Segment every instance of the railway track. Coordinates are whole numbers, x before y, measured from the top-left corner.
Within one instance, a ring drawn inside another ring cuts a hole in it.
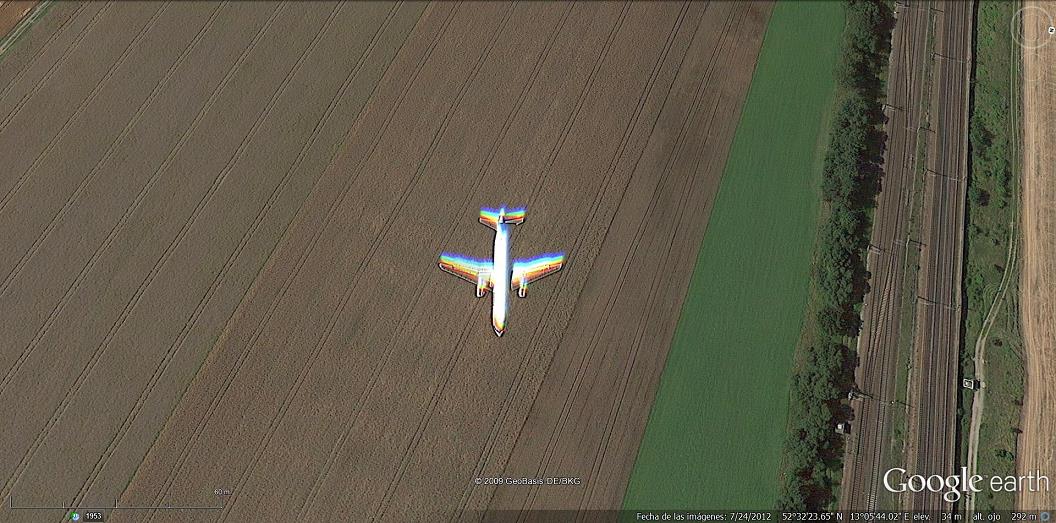
[[[913,445],[908,468],[913,474],[952,474],[956,458],[956,418],[962,298],[961,289],[964,239],[963,235],[966,189],[967,157],[967,121],[973,14],[973,3],[947,1],[936,6],[938,21],[935,55],[936,89],[932,100],[936,124],[930,149],[928,172],[925,185],[924,247],[922,257],[915,347],[916,369],[911,385],[916,392],[917,408],[910,412],[910,440]],[[949,511],[952,507],[940,494],[924,492],[907,496],[906,504],[911,510]]]
[[[882,189],[878,199],[867,265],[872,274],[872,289],[865,297],[863,309],[863,326],[858,345],[860,363],[855,380],[861,393],[852,402],[855,426],[848,443],[840,510],[876,510],[883,468],[890,450],[892,409],[896,404],[895,376],[897,368],[908,239],[913,197],[913,177],[918,170],[916,150],[923,111],[924,78],[927,70],[927,47],[931,10],[925,5],[898,4],[896,8],[896,23],[892,37],[891,65],[889,74],[885,130],[889,138],[885,156]]]

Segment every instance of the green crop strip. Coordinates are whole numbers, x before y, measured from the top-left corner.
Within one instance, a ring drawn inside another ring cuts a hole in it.
[[[624,501],[628,509],[770,507],[778,495],[782,444],[787,433],[788,393],[796,345],[804,322],[819,211],[822,158],[836,87],[835,75],[846,8],[839,2],[778,2],[774,7],[685,302]]]

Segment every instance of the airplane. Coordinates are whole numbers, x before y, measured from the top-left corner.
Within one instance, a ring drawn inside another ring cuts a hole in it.
[[[508,289],[516,289],[518,297],[524,298],[529,284],[560,270],[564,262],[564,253],[546,253],[532,258],[515,260],[510,265],[509,254],[509,231],[507,225],[522,224],[527,213],[524,208],[500,209],[484,208],[480,209],[479,222],[495,230],[493,260],[481,260],[445,252],[441,254],[438,265],[441,269],[476,285],[476,297],[483,297],[488,290],[493,292],[492,311],[492,325],[497,336],[501,337],[507,331],[506,318]]]

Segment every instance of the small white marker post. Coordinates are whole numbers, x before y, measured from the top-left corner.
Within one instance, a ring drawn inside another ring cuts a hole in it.
[[[1052,35],[1056,35],[1056,26],[1049,26],[1048,29],[1048,34]]]

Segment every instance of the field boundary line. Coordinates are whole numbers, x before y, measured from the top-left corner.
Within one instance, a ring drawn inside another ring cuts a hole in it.
[[[675,158],[680,154],[686,144],[691,116],[698,112],[711,70],[717,60],[717,53],[713,53],[708,69],[699,79],[694,99],[694,103],[684,117],[675,148],[665,166],[664,171],[654,188],[650,203],[641,220],[630,250],[621,267],[617,280],[617,285],[610,294],[601,320],[596,326],[587,350],[582,359],[574,377],[570,392],[562,406],[562,410],[544,450],[544,459],[537,468],[537,473],[545,471],[549,467],[554,454],[553,447],[571,411],[573,399],[580,385],[584,370],[599,344],[599,336],[602,327],[611,315],[617,297],[621,295],[627,272],[630,268],[631,260],[638,251],[644,233],[646,221],[655,208],[656,199],[664,186],[671,181],[672,170]],[[523,506],[524,511],[534,501],[537,489],[533,488]],[[726,38],[727,26],[719,40]],[[726,25],[731,24],[728,18]]]
[[[460,106],[471,82],[477,77],[512,15],[515,5],[511,4],[496,28],[494,34],[464,81],[443,118],[427,150],[419,163],[415,173],[409,181],[379,232],[375,237],[352,277],[342,298],[328,320],[327,324],[308,357],[291,388],[284,397],[278,412],[270,421],[264,436],[259,443],[249,465],[240,476],[235,488],[236,492],[243,487],[262,456],[266,450],[289,408],[311,370],[318,356],[330,340],[338,320],[353,296],[357,284],[361,278],[365,268],[374,257],[396,216],[406,202],[412,190],[419,182],[427,164],[432,158],[449,125],[451,117]],[[226,521],[234,502],[226,506],[220,517],[220,521]]]
[[[190,230],[234,167],[242,158],[249,144],[261,127],[288,86],[290,81],[299,70],[306,56],[311,52],[323,33],[330,27],[342,3],[337,5],[281,82],[225,166],[192,211],[189,217],[126,305],[118,319],[112,326],[103,340],[96,348],[85,367],[67,392],[64,398],[29,450],[24,456],[14,478],[16,482],[24,472],[33,456],[47,435],[72,403],[91,372],[96,366],[129,316],[136,307],[150,285],[161,271],[162,266],[170,259],[173,253],[186,237]]]
[[[619,164],[626,152],[626,148],[644,110],[645,103],[652,92],[663,65],[667,60],[667,55],[681,27],[688,9],[688,2],[683,5],[668,36],[668,40],[662,50],[639,99],[634,112],[626,125],[623,138],[610,163],[609,172],[604,179],[601,185],[603,196],[594,201],[587,221],[593,221],[604,195]],[[493,423],[475,470],[475,475],[482,475],[484,468],[493,455],[495,442],[501,427],[508,418],[511,403],[516,391],[520,389],[523,382],[529,357],[535,350],[529,349],[524,354],[516,376],[508,388],[500,413]],[[677,68],[669,84],[663,100],[647,136],[652,134],[662,109],[669,96],[677,74]],[[464,491],[458,510],[452,519],[465,512],[469,499],[472,494],[472,487],[467,487]],[[586,237],[587,231],[585,227],[577,240],[573,250],[578,250]],[[549,318],[553,313],[553,294],[546,307],[545,317]],[[540,322],[530,340],[536,340],[545,322]],[[496,489],[492,489],[491,495],[487,498],[489,506],[494,496]],[[707,8],[705,3],[705,7],[697,21],[698,26]],[[521,431],[518,432],[513,448],[520,439]],[[686,55],[685,51],[679,61],[679,68]],[[620,196],[621,201],[626,188],[626,184]],[[638,157],[645,153],[645,145]],[[564,333],[560,336],[563,340]]]
[[[323,225],[317,229],[307,247],[302,252],[293,270],[283,283],[278,295],[271,303],[247,344],[247,348],[241,353],[232,370],[225,378],[205,415],[201,418],[190,439],[184,447],[185,451],[177,460],[167,477],[165,483],[156,496],[155,502],[173,485],[188,457],[190,448],[196,444],[207,423],[211,419],[238,372],[247,360],[262,332],[299,273],[309,255],[317,244],[324,230],[332,220],[339,203],[344,199],[376,147],[409,89],[409,81],[386,117],[385,121],[377,133],[367,154],[360,163],[355,175],[347,180],[340,195],[331,203]],[[446,18],[426,53],[420,60],[411,82],[415,78],[428,57],[446,31],[454,10]],[[340,155],[336,153],[323,173],[331,170]],[[155,513],[152,513],[148,521],[152,521]]]
[[[655,80],[669,50],[673,32],[669,32],[668,41],[665,45],[641,94],[633,112],[626,125],[624,133],[611,161],[609,171],[600,184],[603,196],[594,200],[586,220],[587,224],[593,222],[601,201],[608,188],[617,167],[625,152],[631,136],[644,109],[644,105],[655,84]],[[499,429],[508,416],[513,391],[519,390],[524,378],[526,366],[529,356],[535,352],[532,347],[525,351],[514,380],[509,387],[499,415],[493,423],[477,465],[477,474],[479,475],[490,459],[494,450],[494,445]],[[564,273],[561,273],[557,285],[559,289],[550,296],[544,309],[544,319],[551,317],[554,311],[553,303],[565,283]],[[473,488],[468,487],[464,490],[458,511],[453,515],[452,520],[465,512]],[[578,251],[587,235],[588,227],[583,227],[571,251]],[[547,321],[539,321],[529,341],[535,341]],[[673,25],[673,29],[679,26],[687,9],[685,2]],[[489,499],[489,504],[496,490],[492,489]],[[622,14],[626,15],[627,3]],[[655,128],[656,118],[652,126]],[[592,266],[596,258],[590,262]],[[618,24],[623,24],[621,18]],[[670,90],[665,95],[665,101]],[[561,332],[561,339],[565,333]],[[597,67],[600,67],[600,58]]]
[[[0,396],[6,390],[14,376],[36,348],[48,329],[54,324],[59,314],[72,299],[73,295],[102,256],[103,252],[112,244],[116,237],[160,177],[161,172],[168,167],[185,144],[191,132],[195,130],[207,111],[214,104],[220,93],[244,62],[249,53],[255,48],[260,39],[282,9],[285,4],[281,4],[267,21],[215,89],[202,108],[160,165],[130,205],[125,210],[123,215],[111,230],[104,242],[98,247],[89,260],[82,268],[75,280],[52,310],[49,316],[19,357],[0,382]]]
[[[98,462],[75,500],[74,505],[79,504],[79,498],[87,494],[101,470],[125,436],[154,388],[185,341],[190,332],[214,294],[233,266],[235,261],[241,254],[283,191],[315,142],[323,127],[329,120],[334,110],[352,82],[357,76],[366,58],[373,50],[379,36],[387,26],[400,4],[396,3],[390,11],[389,16],[379,28],[370,43],[361,54],[357,64],[350,72],[334,97],[330,101],[326,110],[314,127],[309,139],[302,147],[294,162],[288,169],[279,185],[275,188],[234,251],[227,260],[194,311],[168,349],[164,357],[155,370],[143,391],[111,443]]]
[[[47,322],[42,326],[37,335],[7,374],[0,384],[0,395],[4,392],[18,371],[35,348],[60,311],[69,301],[72,297],[73,293],[100,257],[103,250],[111,244],[120,229],[142,201],[148,191],[159,177],[161,172],[170,164],[172,159],[185,142],[191,129],[195,128],[200,119],[218,96],[218,94],[251,51],[279,12],[283,9],[281,4],[257,34],[252,43],[246,48],[238,61],[214,92],[195,120],[171,151],[169,156],[160,168],[155,171],[151,181],[145,186],[131,206],[127,209],[121,220],[112,230],[106,241],[97,250],[95,254],[82,270],[74,284],[68,290],[66,295],[54,309]],[[0,492],[0,497],[7,495],[11,486],[10,481]]]
[[[507,119],[487,158],[478,171],[477,177],[471,188],[476,188],[487,172],[513,121],[523,105],[528,92],[534,86],[538,71],[552,47],[552,40],[567,18],[573,7],[570,7],[551,34],[550,42],[539,57],[528,82],[519,95],[517,105],[513,109]],[[358,419],[362,408],[354,410],[351,422],[347,424],[346,428],[332,446],[322,470],[317,476],[310,492],[299,514],[298,519],[305,519],[307,510],[313,506],[320,484],[328,475],[339,454],[344,443]],[[369,397],[376,383],[378,371],[388,359],[402,326],[406,323],[408,317],[403,317],[394,332],[393,340],[389,342],[373,372],[361,399]],[[412,299],[412,308],[417,304],[424,293],[424,287],[418,284],[416,294]],[[457,222],[453,222],[444,236],[444,242],[448,241],[457,227]],[[466,196],[458,209],[466,209],[473,196]],[[429,276],[424,273],[418,281],[422,281]],[[474,312],[478,307],[475,302],[471,308]],[[464,192],[471,195],[472,189]]]
[[[11,120],[20,113],[22,109],[28,101],[48,81],[58,68],[81,43],[86,35],[93,30],[103,15],[113,4],[107,3],[99,10],[82,30],[71,44],[41,78],[15,105],[9,114],[0,121],[0,134],[4,131]],[[10,193],[2,199],[0,199],[0,203],[6,201]]]
[[[641,220],[628,256],[624,258],[617,280],[617,284],[607,299],[601,320],[595,327],[590,343],[575,373],[571,386],[547,443],[543,451],[543,458],[537,466],[537,474],[549,468],[554,452],[553,447],[569,415],[576,394],[580,386],[584,370],[587,366],[598,345],[599,334],[604,324],[611,315],[616,299],[621,293],[632,258],[640,245],[646,219],[655,207],[656,197],[669,179],[675,158],[683,148],[687,139],[690,119],[691,115],[695,113],[705,88],[709,75],[706,71],[698,82],[693,106],[686,112],[673,150],[667,161],[663,172],[654,187],[653,194],[648,207]],[[522,505],[522,512],[534,502],[539,489],[531,488]],[[711,62],[708,68],[709,73],[717,60],[717,52],[713,51]],[[626,186],[620,197],[621,203],[626,191]],[[728,27],[720,37],[720,41],[724,38]],[[729,17],[725,25],[730,25]],[[662,109],[657,114],[657,122]],[[640,158],[635,163],[636,170]]]
[[[595,462],[591,468],[591,478],[597,477],[604,463],[605,457],[616,421],[622,409],[624,398],[649,322],[645,321],[647,316],[643,315],[637,325],[630,357],[624,366],[624,374],[616,398],[611,409],[606,429],[603,433],[603,438],[595,455]],[[688,170],[683,181],[677,214],[674,220],[663,262],[664,270],[658,271],[654,274],[649,296],[645,310],[652,311],[656,300],[659,295],[661,275],[666,274],[672,260],[671,255],[678,231],[683,222],[690,191],[688,189],[698,172],[708,140],[709,134],[697,149],[692,169]],[[711,76],[716,59],[720,54],[729,59],[731,41],[719,44],[704,78]],[[693,108],[687,114],[687,121],[693,120],[692,113],[703,109],[703,94],[707,89],[702,85]],[[584,508],[593,496],[598,482],[592,482],[588,491],[581,499],[579,508]],[[707,128],[712,129],[718,107],[718,97],[711,107]],[[744,16],[735,23],[738,27],[743,26],[751,6],[744,10]],[[644,225],[651,210],[643,215],[639,236],[644,232]],[[640,244],[640,238],[634,245],[632,253],[636,253]],[[721,38],[728,39],[731,35],[726,31]],[[687,145],[683,142],[680,149]],[[719,52],[726,49],[726,53]],[[582,513],[578,518],[582,520]]]
[[[0,295],[3,295],[28,263],[29,259],[38,252],[39,248],[77,200],[99,173],[101,166],[112,158],[119,144],[139,121],[147,106],[151,104],[189,53],[200,41],[217,17],[226,1],[219,4],[205,24],[166,72],[109,146],[107,150],[57,212],[7,275],[0,283]],[[43,159],[64,132],[68,130],[77,113],[75,113],[41,153],[12,190],[14,192],[19,190],[30,172],[37,168]],[[112,73],[113,69],[97,86],[78,110],[78,114],[84,108],[89,100],[97,94],[99,89]],[[0,203],[1,212],[5,203]]]
[[[26,72],[44,53],[64,31],[71,22],[76,19],[89,3],[84,1],[70,16],[57,27],[52,35],[43,43],[39,49],[14,76],[0,92],[1,101],[13,87],[17,83],[22,79]],[[55,2],[51,0],[45,0],[38,5],[36,9],[22,20],[20,24],[35,24],[37,20],[33,18],[36,16],[42,16]],[[5,55],[7,51],[23,34],[19,35],[13,39],[5,38],[0,45],[0,60]],[[17,26],[11,34],[21,29]],[[28,31],[28,26],[21,31]]]

